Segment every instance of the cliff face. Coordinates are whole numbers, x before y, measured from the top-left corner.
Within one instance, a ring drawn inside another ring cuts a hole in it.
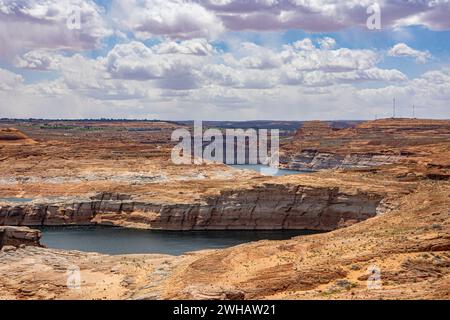
[[[450,224],[448,212],[448,201],[450,194],[450,184],[445,181],[422,181],[415,192],[395,196],[395,207],[389,212],[339,230],[278,241],[263,240],[224,249],[199,251],[180,256],[153,254],[111,256],[85,252],[47,249],[29,246],[15,250],[0,251],[0,299],[223,299],[396,299],[449,299],[450,259]],[[82,271],[82,290],[73,290],[67,286],[68,267],[77,265]],[[381,278],[380,287],[372,288],[368,286],[374,271],[379,269]]]
[[[297,170],[311,170],[334,169],[364,168],[392,164],[398,162],[404,157],[400,155],[378,154],[371,153],[359,154],[352,154],[342,155],[334,153],[321,152],[316,150],[304,150],[298,153],[283,156],[280,160],[281,164],[288,169]]]
[[[0,208],[0,225],[25,225],[29,226],[77,224],[105,224],[154,229],[177,230],[276,229],[296,229],[331,230],[375,216],[383,198],[381,194],[362,192],[351,193],[341,192],[338,188],[310,187],[294,185],[264,184],[253,188],[223,191],[219,195],[206,197],[201,202],[190,204],[161,204],[131,200],[127,195],[102,194],[83,201],[79,201],[45,204],[7,205]]]
[[[246,299],[428,299],[449,299],[450,257],[447,253],[450,248],[450,232],[448,214],[448,199],[450,192],[448,183],[440,181],[436,183],[423,182],[414,193],[396,197],[397,207],[387,214],[380,215],[349,227],[325,233],[299,237],[283,241],[261,241],[221,250],[206,252],[193,258],[192,262],[172,270],[164,282],[164,299],[194,299],[219,298],[240,293]],[[156,288],[138,290],[135,296],[140,297],[162,290],[156,283]],[[379,288],[375,289],[370,286],[374,270],[380,272]]]
[[[341,129],[332,128],[320,121],[306,122],[291,139],[286,140],[281,146],[280,164],[284,167],[296,170],[308,170],[366,168],[391,164],[405,163],[405,160],[411,160],[421,164],[431,158],[438,159],[442,150],[435,147],[443,143],[449,144],[450,128],[448,121],[442,120],[394,119],[382,119],[374,121],[370,121],[359,124],[354,127]],[[430,157],[430,151],[437,154]]]
[[[0,226],[0,249],[5,246],[18,246],[23,245],[40,246],[40,242],[41,232],[38,230],[31,229],[27,227],[4,226],[4,227]]]

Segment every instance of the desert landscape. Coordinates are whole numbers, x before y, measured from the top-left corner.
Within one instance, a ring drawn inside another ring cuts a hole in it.
[[[219,163],[175,165],[170,160],[172,130],[189,127],[188,123],[159,121],[55,120],[0,120],[0,299],[450,299],[450,121],[403,118],[390,118],[371,121],[333,122],[311,121],[301,122],[293,129],[288,128],[280,141],[280,166],[299,173],[279,176],[265,176],[255,171],[238,169]],[[261,240],[220,249],[197,250],[179,255],[159,254],[127,254],[115,255],[45,247],[41,242],[42,226],[100,226],[181,232],[229,230],[313,230],[319,233],[278,240]],[[67,270],[74,265],[80,268],[82,282],[77,291],[67,285]],[[375,271],[381,276],[379,288],[371,288],[368,284]]]
[[[309,307],[312,315],[387,316],[386,305],[402,308],[402,315],[425,307],[416,300],[428,300],[427,314],[450,302],[450,0],[85,0],[0,0],[0,303],[2,316],[9,305],[13,315],[23,311],[43,315],[93,315],[80,305],[92,304],[103,318],[106,311],[129,318],[133,312],[160,319],[286,319],[303,316]]]

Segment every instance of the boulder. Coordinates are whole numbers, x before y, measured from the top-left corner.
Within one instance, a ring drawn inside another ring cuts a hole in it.
[[[41,233],[39,230],[31,229],[27,227],[7,226],[0,226],[0,250],[4,247],[6,248],[10,246],[18,247],[22,245],[33,246],[41,246],[40,243]]]

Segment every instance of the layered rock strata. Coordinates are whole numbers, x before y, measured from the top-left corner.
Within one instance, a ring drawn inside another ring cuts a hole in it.
[[[333,153],[322,152],[315,150],[304,150],[299,153],[291,155],[287,155],[281,158],[280,161],[283,167],[293,170],[312,170],[335,169],[367,168],[369,167],[393,164],[398,162],[405,157],[401,155],[378,154],[374,153],[356,154],[350,154],[344,155]]]
[[[29,226],[74,224],[78,225],[103,224],[153,229],[176,230],[275,229],[296,229],[331,230],[367,219],[376,215],[384,195],[363,191],[345,192],[336,187],[312,187],[308,186],[272,184],[266,183],[249,189],[223,190],[218,195],[205,197],[194,203],[157,203],[134,200],[127,195],[104,193],[82,200],[49,203],[11,204],[0,207],[0,225],[25,225]]]
[[[40,246],[41,231],[37,230],[31,229],[27,227],[7,226],[0,226],[0,249],[5,246],[18,246],[23,245]]]
[[[360,123],[355,126],[341,129],[330,126],[326,123],[318,121],[305,122],[291,139],[287,139],[280,145],[280,161],[282,166],[290,169],[301,170],[344,169],[377,167],[392,164],[404,164],[408,161],[419,163],[428,162],[431,158],[440,163],[440,154],[447,151],[439,148],[442,143],[448,144],[450,135],[450,127],[447,120],[395,119],[382,119]]]

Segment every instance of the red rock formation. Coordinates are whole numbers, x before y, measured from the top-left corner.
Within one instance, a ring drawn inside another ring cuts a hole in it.
[[[369,121],[359,124],[355,127],[337,130],[330,130],[326,124],[321,122],[307,122],[305,127],[299,129],[296,135],[281,146],[281,155],[280,160],[283,167],[298,170],[310,169],[315,170],[345,168],[343,169],[377,167],[397,163],[405,163],[405,161],[412,161],[418,163],[432,159],[439,159],[439,165],[443,168],[449,163],[447,159],[442,158],[441,155],[450,142],[450,120],[398,119],[381,119],[374,121]]]
[[[13,128],[0,128],[0,145],[3,144],[31,144],[36,142],[30,138],[26,135],[18,130]]]
[[[41,204],[35,203],[28,205],[7,205],[0,208],[0,225],[26,225],[30,226],[75,224],[79,225],[96,224],[118,225],[152,229],[175,230],[193,230],[266,229],[294,229],[333,230],[345,224],[351,224],[375,216],[384,194],[379,192],[347,191],[334,187],[318,187],[290,184],[262,184],[252,188],[222,191],[219,195],[209,196],[196,203],[189,204],[177,203],[168,203],[164,204],[131,200],[129,196],[105,194],[84,200],[75,200],[61,203]]]
[[[5,226],[0,226],[0,250],[4,246],[18,246],[23,245],[40,246],[41,231],[37,230],[31,229],[27,227]]]

